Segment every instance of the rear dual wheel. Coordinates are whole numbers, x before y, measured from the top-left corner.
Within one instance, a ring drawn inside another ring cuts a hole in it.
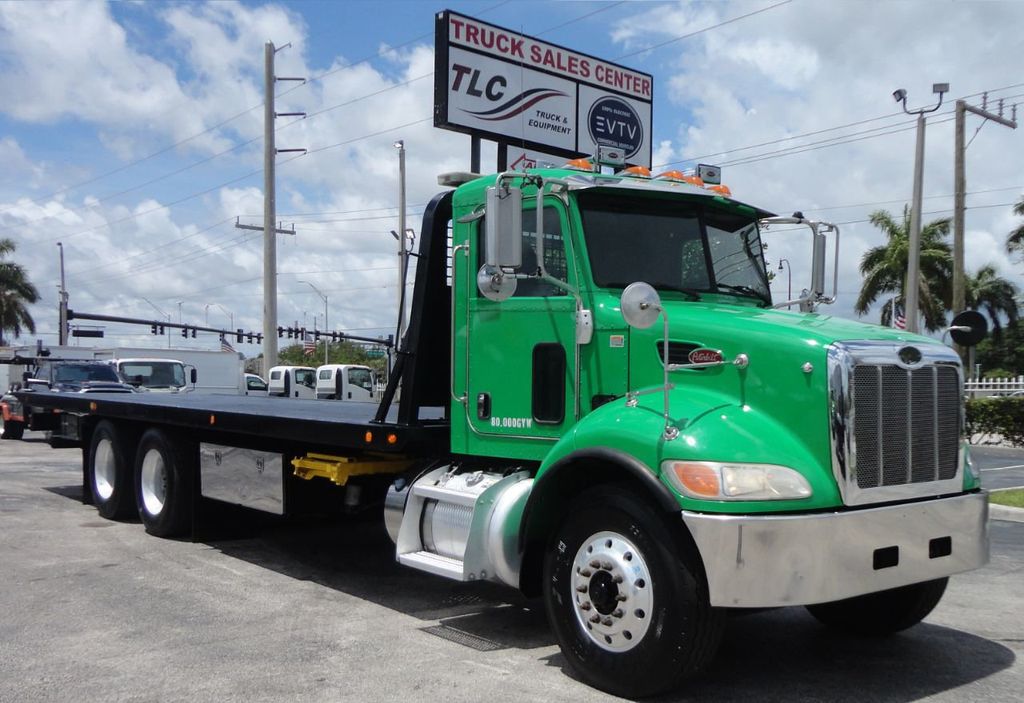
[[[124,519],[134,514],[135,506],[131,441],[124,430],[105,420],[98,423],[92,433],[87,459],[86,482],[92,501],[101,516],[108,519]]]
[[[192,518],[192,489],[195,460],[193,443],[176,437],[172,437],[160,430],[151,429],[142,434],[135,457],[135,483],[138,512],[147,532],[156,536],[165,537],[177,536],[187,531]]]

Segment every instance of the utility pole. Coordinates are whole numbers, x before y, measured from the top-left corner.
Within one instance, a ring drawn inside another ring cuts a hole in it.
[[[275,228],[276,218],[275,164],[277,152],[305,152],[305,149],[276,149],[274,119],[279,116],[305,116],[305,113],[276,113],[275,108],[275,85],[277,81],[300,81],[305,82],[305,78],[275,77],[274,60],[277,49],[269,40],[265,45],[264,169],[264,227],[243,226],[236,223],[236,227],[244,229],[262,229],[264,236],[264,261],[263,284],[264,299],[263,322],[263,363],[266,370],[276,365],[278,354],[276,330],[277,324],[277,296],[276,233],[282,230]],[[290,47],[290,43],[279,48],[284,49]],[[295,234],[293,230],[285,233]]]
[[[64,255],[62,242],[57,242],[60,252],[60,280],[59,303],[59,322],[58,345],[63,346],[67,345],[68,327],[68,294],[65,283]]]
[[[398,198],[399,202],[398,218],[399,224],[397,237],[398,241],[399,273],[397,343],[401,346],[404,335],[405,323],[405,313],[406,275],[408,263],[408,256],[406,238],[406,185],[405,162],[405,149],[403,140],[394,141],[394,147],[398,150],[399,168]]]
[[[938,110],[941,106],[944,93],[949,90],[949,83],[935,83],[932,92],[939,95],[939,101],[935,106],[911,111],[906,106],[907,93],[906,89],[897,89],[893,94],[894,99],[901,104],[906,114],[917,114],[917,123],[915,161],[913,188],[913,200],[911,205],[907,278],[905,296],[905,313],[907,324],[907,332],[918,333],[920,270],[920,245],[922,194],[925,133],[925,114]]]
[[[998,101],[998,115],[987,111],[988,103],[987,93],[983,93],[981,108],[969,105],[963,100],[956,100],[955,119],[955,149],[954,174],[955,182],[953,230],[953,299],[952,304],[954,316],[966,309],[964,251],[966,179],[965,168],[965,131],[966,113],[970,112],[983,118],[1016,130],[1016,105],[1012,105],[1012,116],[1009,120],[1004,117],[1003,99]],[[954,345],[958,352],[962,352],[958,345]]]

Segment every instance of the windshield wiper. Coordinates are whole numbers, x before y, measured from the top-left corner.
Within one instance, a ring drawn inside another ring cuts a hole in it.
[[[676,286],[670,284],[656,283],[652,286],[656,289],[665,291],[678,292],[688,296],[689,300],[693,301],[697,301],[701,300],[700,292],[698,289]]]
[[[756,289],[743,285],[736,285],[720,283],[716,283],[716,289],[722,289],[746,297],[753,297],[770,306],[770,301],[766,296]]]
[[[675,286],[671,284],[661,283],[652,283],[651,286],[658,290],[665,291],[678,292],[688,296],[689,300],[694,301],[698,301],[701,299],[700,295],[701,291],[697,289]],[[618,288],[625,289],[628,284],[616,283],[601,284],[609,288]]]

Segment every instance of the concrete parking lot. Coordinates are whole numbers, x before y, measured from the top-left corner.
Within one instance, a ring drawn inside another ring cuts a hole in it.
[[[52,450],[33,432],[26,442],[4,441],[0,451],[0,701],[190,700],[349,701],[610,700],[572,678],[538,605],[496,585],[456,583],[397,566],[382,526],[371,521],[340,524],[246,525],[238,538],[194,542],[148,538],[139,524],[107,522],[80,501],[79,450]],[[885,640],[844,637],[822,628],[800,608],[763,611],[732,616],[724,646],[711,670],[664,700],[725,701],[1010,701],[1021,700],[1024,678],[1024,522],[992,520],[992,562],[983,570],[953,578],[942,603],[924,624]],[[1024,451],[980,450],[975,455],[987,483],[1024,485]]]

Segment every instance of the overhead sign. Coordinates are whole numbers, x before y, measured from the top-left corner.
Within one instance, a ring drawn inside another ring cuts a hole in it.
[[[653,76],[445,10],[436,16],[434,125],[530,149],[565,156],[592,155],[599,143],[622,149],[629,163],[651,167]]]

